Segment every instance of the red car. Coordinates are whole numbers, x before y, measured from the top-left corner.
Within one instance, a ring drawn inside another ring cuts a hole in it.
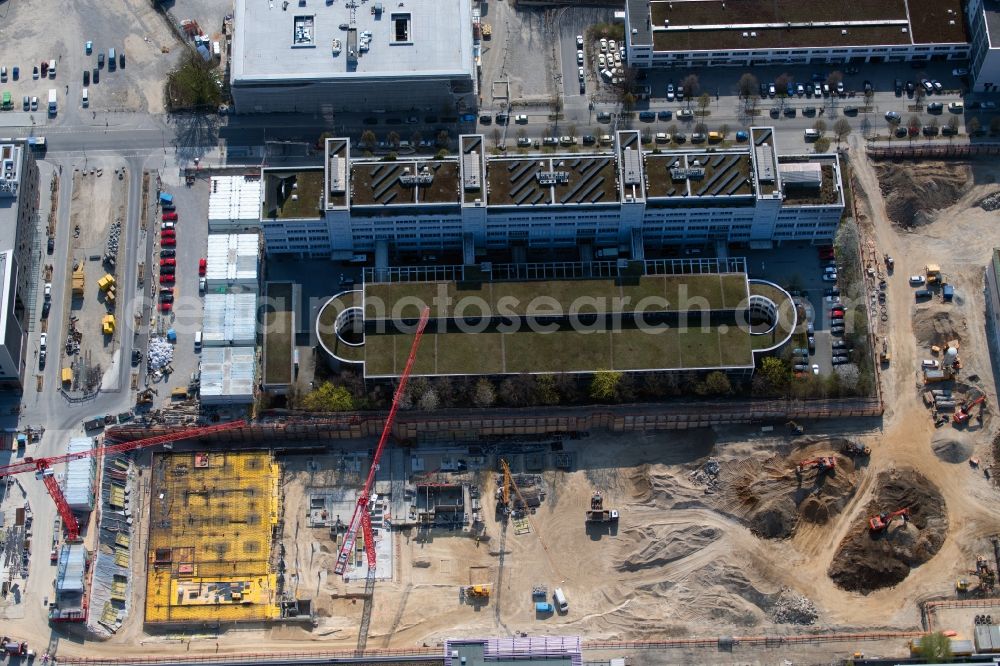
[[[162,221],[177,221],[178,217],[177,212],[164,212],[162,215]]]
[[[845,310],[837,308],[832,310],[831,311],[831,316],[836,317],[844,317],[845,313]]]
[[[160,267],[167,266],[173,266],[176,264],[176,260],[173,258],[161,258],[160,263]]]
[[[159,306],[161,312],[165,313],[170,312],[170,311],[172,307],[172,303],[168,302],[161,302]]]
[[[159,280],[161,284],[169,284],[174,282],[174,274],[161,274]]]
[[[199,261],[199,276],[205,276],[207,268],[207,262],[205,258],[201,258]]]
[[[176,246],[176,238],[173,236],[166,236],[161,239],[161,245],[167,247],[171,247]]]

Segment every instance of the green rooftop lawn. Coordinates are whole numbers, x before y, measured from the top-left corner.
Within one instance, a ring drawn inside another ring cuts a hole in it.
[[[298,198],[294,200],[289,196],[278,209],[278,219],[311,218],[318,217],[324,185],[324,171],[320,169],[298,171],[294,173],[297,187],[294,191]]]
[[[267,295],[269,302],[278,307],[266,311],[265,318],[264,363],[264,383],[269,384],[291,383],[292,338],[294,334],[292,294],[292,285],[288,283],[272,283],[267,285]]]

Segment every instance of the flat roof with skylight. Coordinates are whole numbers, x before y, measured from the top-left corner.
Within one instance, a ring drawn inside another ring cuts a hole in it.
[[[341,0],[326,2],[295,3],[278,0],[235,0],[235,27],[232,57],[232,77],[234,81],[327,80],[342,78],[388,77],[427,74],[440,75],[471,74],[474,70],[471,33],[471,3],[461,0],[407,0],[403,3],[396,2]]]

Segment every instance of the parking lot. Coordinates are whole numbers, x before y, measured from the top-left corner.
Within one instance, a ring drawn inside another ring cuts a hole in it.
[[[163,80],[176,59],[178,43],[169,27],[149,2],[142,0],[110,0],[110,2],[87,4],[7,2],[3,6],[3,52],[0,56],[0,65],[8,67],[8,81],[0,84],[0,89],[11,92],[16,110],[21,112],[22,96],[39,97],[39,110],[30,113],[29,124],[78,123],[105,124],[100,112],[113,110],[163,112]],[[58,92],[58,114],[50,120],[47,113],[48,90],[54,88]],[[55,78],[41,78],[41,62],[56,61]],[[89,107],[85,110],[81,104],[85,70],[89,75]],[[113,72],[107,60],[109,48],[115,48],[116,64]],[[13,79],[13,67],[19,68],[18,81]],[[98,82],[93,81],[93,71],[98,68]],[[85,45],[92,42],[91,53],[87,55]],[[33,78],[33,69],[37,65],[39,78]],[[99,54],[104,56],[104,64],[98,64]]]
[[[173,374],[155,385],[159,392],[159,401],[166,400],[173,388],[186,388],[191,380],[191,375],[197,371],[200,355],[194,344],[195,334],[202,329],[203,298],[199,290],[199,259],[205,256],[207,238],[208,180],[199,178],[193,186],[186,186],[176,172],[162,175],[163,190],[173,195],[177,218],[175,230],[176,246],[165,248],[175,250],[174,282],[160,283],[160,252],[164,247],[159,236],[154,246],[154,254],[150,265],[155,267],[146,295],[155,305],[157,312],[154,330],[164,336],[169,328],[176,332],[177,339],[174,347]],[[169,313],[160,312],[160,288],[173,285],[173,302]],[[158,210],[156,224],[161,225],[162,212]]]

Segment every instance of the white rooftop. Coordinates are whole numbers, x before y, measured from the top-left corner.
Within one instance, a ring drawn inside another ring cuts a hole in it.
[[[208,347],[202,350],[200,362],[200,397],[205,404],[228,404],[252,402],[256,363],[254,346],[241,346],[239,347]]]
[[[207,293],[204,298],[203,321],[203,342],[206,347],[236,345],[236,346],[253,345],[256,339],[256,293],[229,293],[221,294]]]
[[[235,0],[232,66],[232,81],[274,81],[382,77],[421,74],[473,74],[471,0],[410,0],[386,2],[375,0]],[[357,44],[356,66],[348,63],[352,44]],[[335,39],[339,42],[340,54],[335,54]],[[355,28],[351,39],[352,15]],[[295,95],[295,89],[289,87],[289,95]]]
[[[257,286],[260,242],[258,234],[251,233],[241,234],[209,234],[206,255],[206,278],[209,286],[215,286],[219,284]]]
[[[251,178],[246,176],[212,176],[211,181],[209,200],[209,222],[216,221],[244,221],[248,223],[254,223],[259,222],[261,206],[261,180],[259,176]]]

